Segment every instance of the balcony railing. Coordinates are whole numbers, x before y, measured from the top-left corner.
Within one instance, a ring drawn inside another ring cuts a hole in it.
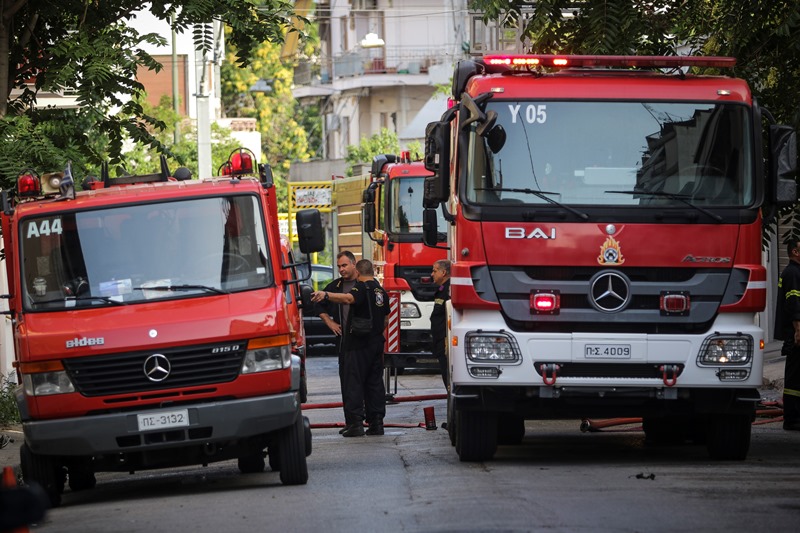
[[[433,65],[453,61],[452,55],[444,53],[441,49],[436,49],[409,47],[388,47],[380,49],[360,49],[331,58],[327,57],[312,61],[301,62],[294,70],[294,82],[296,86],[307,85],[328,84],[337,79],[367,74],[418,74],[427,72],[428,68]],[[448,49],[452,47],[442,47]]]

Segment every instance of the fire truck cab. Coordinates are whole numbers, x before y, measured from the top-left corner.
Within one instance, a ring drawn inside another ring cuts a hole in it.
[[[446,258],[445,234],[441,235],[436,247],[425,247],[422,237],[423,214],[422,201],[425,178],[431,174],[420,161],[411,162],[409,152],[403,152],[399,157],[393,154],[374,156],[371,170],[371,182],[364,191],[362,221],[365,234],[374,245],[364,247],[364,257],[371,258],[376,267],[384,289],[399,296],[399,320],[390,318],[387,348],[387,366],[393,369],[418,368],[438,368],[439,362],[430,354],[432,341],[430,319],[437,287],[430,276],[434,261]]]
[[[35,171],[22,173],[14,190],[2,192],[2,229],[8,269],[9,305],[13,326],[18,383],[17,398],[25,441],[21,449],[22,476],[43,486],[55,506],[66,484],[74,491],[95,487],[95,471],[132,471],[237,459],[241,472],[257,472],[265,468],[265,449],[283,484],[305,484],[308,477],[306,457],[311,451],[309,422],[301,415],[301,357],[293,354],[292,331],[286,298],[297,281],[282,255],[274,184],[269,166],[260,164],[257,176],[243,174],[202,180],[176,180],[163,163],[161,174],[110,178],[104,169],[103,179],[86,183],[79,193],[70,179],[45,189]],[[324,248],[319,211],[308,210],[297,213],[301,251],[308,253]]]
[[[448,431],[462,461],[490,460],[499,444],[520,443],[527,418],[641,417],[647,439],[705,442],[712,459],[745,459],[762,377],[763,331],[756,320],[766,301],[766,270],[762,263],[762,217],[796,201],[796,135],[791,127],[775,125],[768,111],[757,105],[745,81],[721,75],[694,75],[690,68],[727,68],[736,64],[732,58],[603,56],[500,55],[462,61],[455,68],[452,89],[453,106],[427,129],[425,164],[435,174],[425,181],[425,242],[435,243],[442,228],[434,209],[445,206],[452,264],[449,348],[452,384],[448,404]]]

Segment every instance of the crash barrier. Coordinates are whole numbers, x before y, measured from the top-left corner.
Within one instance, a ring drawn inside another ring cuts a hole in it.
[[[428,406],[423,409],[425,421],[417,424],[391,423],[384,422],[384,427],[407,428],[416,428],[418,427],[433,430],[437,429],[435,418],[435,411],[433,406]],[[387,401],[387,405],[406,402],[414,402],[447,399],[447,394],[431,394],[429,395],[403,396],[401,397],[393,396],[391,401]],[[335,408],[339,408],[343,407],[343,402],[330,402],[326,403],[302,404],[302,410],[309,410]],[[310,426],[313,429],[340,428],[346,425],[342,422],[334,423],[315,423]]]
[[[620,432],[631,431],[641,431],[642,418],[616,418],[599,420],[583,419],[580,425],[580,432],[599,432],[613,427],[639,424],[639,427],[631,427],[612,430]],[[767,402],[760,402],[756,411],[756,420],[753,421],[752,425],[761,425],[783,421],[783,406],[782,401],[771,401]]]

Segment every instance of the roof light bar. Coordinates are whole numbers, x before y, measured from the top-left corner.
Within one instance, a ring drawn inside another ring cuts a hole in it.
[[[593,55],[549,55],[528,54],[524,55],[488,55],[483,57],[487,65],[518,67],[543,66],[548,67],[619,67],[654,68],[701,67],[730,68],[736,66],[736,59],[731,57],[711,56],[615,56]]]

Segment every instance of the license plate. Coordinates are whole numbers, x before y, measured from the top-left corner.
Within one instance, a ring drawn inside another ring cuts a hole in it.
[[[145,414],[137,414],[138,425],[139,431],[145,431],[188,426],[189,422],[188,409],[176,409],[178,410],[162,411]]]
[[[586,344],[584,352],[586,358],[597,358],[620,359],[631,359],[631,345],[627,344]]]

